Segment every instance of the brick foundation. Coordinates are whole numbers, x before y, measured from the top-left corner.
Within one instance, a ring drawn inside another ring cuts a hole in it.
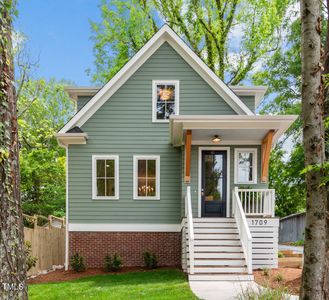
[[[85,257],[86,266],[90,268],[97,267],[103,267],[104,257],[108,254],[112,255],[116,253],[122,257],[124,266],[144,266],[142,254],[145,250],[149,250],[155,253],[158,259],[158,266],[181,266],[181,232],[69,232],[69,255],[78,253]]]

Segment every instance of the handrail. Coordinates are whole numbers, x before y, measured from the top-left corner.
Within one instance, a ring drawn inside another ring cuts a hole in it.
[[[192,210],[191,195],[190,186],[187,186],[186,196],[185,197],[186,211],[187,225],[189,240],[189,258],[190,270],[190,274],[194,274],[194,236],[193,219]]]
[[[248,274],[252,274],[252,237],[250,231],[244,211],[241,203],[238,191],[238,190],[237,186],[233,191],[234,209],[234,215],[237,225],[243,250],[245,255],[247,266]]]
[[[275,189],[243,189],[239,188],[238,191],[239,197],[246,216],[260,216],[264,217],[268,216],[273,217],[275,216]]]

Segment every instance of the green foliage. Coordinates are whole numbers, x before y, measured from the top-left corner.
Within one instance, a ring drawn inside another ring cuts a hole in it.
[[[284,252],[279,251],[278,254],[278,258],[284,258],[285,257],[283,253]]]
[[[109,272],[112,271],[117,271],[121,269],[122,265],[122,258],[116,254],[115,255],[114,253],[113,258],[109,255],[106,255],[104,259],[104,267],[105,271]]]
[[[279,283],[283,282],[284,278],[284,277],[281,273],[277,273],[274,277],[274,281],[278,282]]]
[[[86,269],[84,261],[84,257],[82,256],[78,253],[77,253],[71,256],[71,264],[70,264],[72,268],[75,272],[82,272]]]
[[[237,299],[240,300],[286,300],[290,299],[290,295],[288,295],[288,291],[286,288],[280,287],[275,289],[271,289],[267,287],[266,288],[258,287],[258,289],[254,289],[250,287],[249,287],[245,289],[238,295]]]
[[[38,214],[46,216],[50,214],[61,216],[65,215],[65,149],[59,147],[55,137],[56,132],[62,127],[73,114],[74,106],[64,89],[64,85],[53,80],[48,81],[42,80],[30,80],[24,84],[19,96],[18,107],[18,114],[19,134],[21,146],[20,154],[21,174],[21,191],[24,213],[31,215]]]
[[[31,242],[29,241],[25,241],[25,245],[26,261],[27,271],[28,271],[33,267],[35,267],[38,260],[38,259],[39,258],[32,256]]]
[[[274,188],[276,191],[276,215],[280,217],[286,216],[298,212],[304,211],[305,209],[306,196],[305,185],[305,176],[301,173],[304,168],[304,153],[302,145],[298,143],[294,147],[289,157],[285,157],[285,151],[281,148],[281,144],[279,144],[272,150],[270,159],[269,184],[270,188]]]
[[[147,250],[143,254],[144,261],[146,268],[151,269],[153,269],[157,267],[157,263],[158,263],[156,255],[152,252]]]
[[[281,38],[279,32],[285,12],[291,0],[258,1],[254,0],[243,1],[235,0],[223,2],[214,0],[202,0],[172,1],[152,0],[148,1],[134,0],[123,1],[117,0],[108,1],[103,0],[100,7],[102,19],[100,23],[92,23],[94,46],[95,62],[96,68],[93,72],[93,80],[102,83],[107,81],[145,44],[164,22],[168,23],[190,46],[194,52],[198,54],[218,76],[231,84],[237,84],[246,78],[247,74],[254,68],[256,63],[270,52],[275,49]],[[239,32],[244,31],[242,38],[237,38]]]
[[[290,245],[295,246],[304,246],[304,240],[302,239],[303,240],[299,240],[295,242],[291,242]]]
[[[269,277],[269,269],[267,268],[263,268],[262,271],[263,271],[263,275],[267,277],[268,275]]]

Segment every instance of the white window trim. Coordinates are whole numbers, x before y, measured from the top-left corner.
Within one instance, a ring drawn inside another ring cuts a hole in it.
[[[92,199],[95,200],[118,200],[119,198],[119,156],[117,155],[92,155]],[[98,159],[109,160],[114,160],[115,164],[115,195],[113,196],[97,196],[96,170],[96,166],[97,166],[96,162]]]
[[[158,120],[156,116],[156,106],[157,94],[157,90],[156,86],[159,84],[167,84],[175,85],[175,115],[179,115],[179,97],[180,93],[179,80],[152,80],[152,122],[159,123],[168,123],[170,119],[162,120]]]
[[[258,180],[258,175],[257,169],[258,161],[257,148],[235,148],[234,167],[234,183],[237,184],[257,184]],[[238,180],[238,154],[242,152],[253,153],[254,158],[253,160],[253,164],[252,169],[253,167],[253,172],[252,177],[253,175],[253,180],[251,181],[244,181],[242,182]]]
[[[133,158],[133,199],[136,200],[160,200],[160,156],[158,155],[134,155]],[[138,160],[156,160],[156,195],[154,196],[149,197],[145,196],[138,196],[137,190],[138,184]]]

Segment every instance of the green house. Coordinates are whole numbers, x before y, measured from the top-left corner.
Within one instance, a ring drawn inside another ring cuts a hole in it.
[[[271,148],[295,120],[297,116],[257,115],[255,111],[266,91],[263,86],[226,86],[168,25],[164,25],[103,88],[89,87],[71,87],[66,89],[73,100],[77,102],[78,113],[56,134],[59,144],[67,149],[67,217],[66,268],[69,268],[69,257],[77,252],[84,256],[88,267],[102,267],[105,255],[117,253],[122,257],[124,266],[143,266],[143,252],[149,250],[156,254],[159,266],[181,266],[189,275],[190,280],[217,280],[252,279],[252,269],[262,267],[277,267],[278,231],[278,220],[275,216],[275,191],[268,188],[268,167]]]

